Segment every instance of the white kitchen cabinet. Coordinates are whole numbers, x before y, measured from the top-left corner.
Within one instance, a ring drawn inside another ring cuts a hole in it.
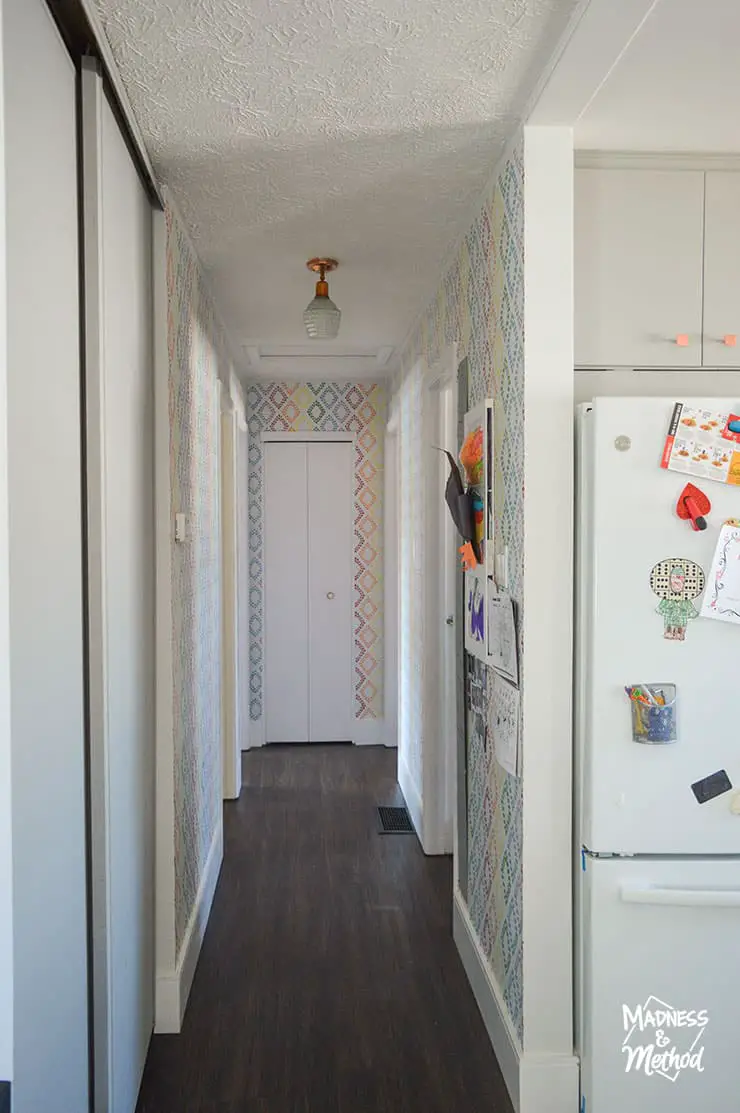
[[[740,173],[731,171],[708,171],[706,175],[704,253],[704,298],[703,365],[710,367],[740,367]]]
[[[575,173],[575,355],[578,366],[692,367],[701,364],[702,332],[702,286],[704,171],[645,170],[581,168]]]

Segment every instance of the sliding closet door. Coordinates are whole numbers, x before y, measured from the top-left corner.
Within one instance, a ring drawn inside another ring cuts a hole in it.
[[[96,1074],[95,1109],[107,1113],[133,1113],[154,1021],[154,572],[152,286],[152,216],[150,204],[92,62],[86,62],[82,77],[84,172],[88,477],[91,742],[95,1056]]]
[[[264,576],[265,590],[265,725],[267,742],[305,742],[309,740],[308,553],[307,443],[268,442],[264,445],[265,505]]]
[[[308,444],[308,455],[309,706],[310,710],[309,740],[321,742],[348,741],[352,739],[351,720],[353,642],[352,632],[353,548],[353,446],[349,443],[318,442]]]
[[[8,426],[14,957],[14,1071],[11,1102],[14,1113],[86,1113],[88,1106],[88,1015],[82,509],[76,73],[43,0],[4,0],[4,99],[7,206]]]

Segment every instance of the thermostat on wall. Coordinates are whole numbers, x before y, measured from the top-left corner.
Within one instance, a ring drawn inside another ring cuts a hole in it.
[[[175,541],[181,543],[186,540],[187,530],[187,516],[183,513],[177,513],[175,516]]]

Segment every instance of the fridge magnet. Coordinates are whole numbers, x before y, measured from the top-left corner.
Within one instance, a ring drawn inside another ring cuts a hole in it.
[[[653,566],[650,576],[650,588],[661,601],[655,611],[664,617],[664,639],[684,642],[687,623],[699,615],[692,601],[704,590],[705,580],[703,571],[699,565],[692,561],[684,558],[668,558]]]
[[[682,402],[675,402],[663,450],[661,467],[740,487],[740,426],[740,415],[690,407]]]
[[[730,811],[735,815],[740,815],[740,792],[735,792],[731,798],[730,807]]]
[[[725,770],[722,769],[692,784],[691,789],[698,803],[703,804],[732,789],[732,784]]]
[[[740,526],[725,523],[720,531],[709,575],[708,587],[701,609],[701,616],[740,625]]]
[[[497,761],[510,775],[517,776],[519,769],[519,743],[520,691],[498,674],[494,674],[493,683],[493,698],[492,721],[494,752]]]
[[[465,573],[465,647],[466,651],[485,663],[487,659],[485,588],[485,575],[482,569],[476,568]]]
[[[707,527],[706,516],[711,510],[711,503],[708,497],[697,487],[691,483],[687,483],[680,495],[676,508],[677,515],[681,520],[690,521],[693,531],[704,531]]]
[[[488,580],[488,664],[499,674],[515,685],[519,683],[516,628],[514,604],[511,598],[497,589],[493,581]]]

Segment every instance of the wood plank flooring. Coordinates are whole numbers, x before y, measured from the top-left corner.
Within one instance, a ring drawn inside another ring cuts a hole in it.
[[[181,1035],[153,1037],[137,1109],[138,1113],[511,1113],[505,1087],[451,937],[451,859],[424,857],[415,835],[378,835],[376,804],[402,802],[395,782],[395,750],[313,745],[266,748],[244,754],[244,787],[239,801],[226,805],[224,863]]]

